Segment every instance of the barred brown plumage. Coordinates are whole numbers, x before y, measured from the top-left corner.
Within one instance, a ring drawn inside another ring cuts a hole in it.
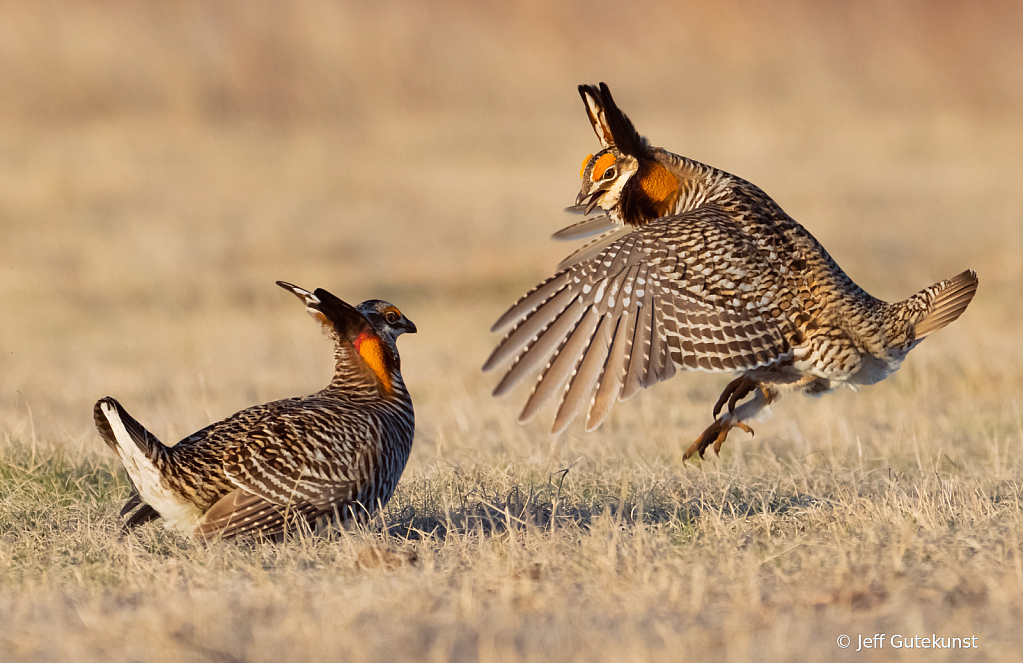
[[[674,375],[677,370],[734,371],[742,375],[728,385],[713,409],[714,421],[684,454],[685,460],[712,444],[718,452],[732,426],[753,433],[745,423],[787,389],[817,396],[843,384],[853,387],[876,383],[894,371],[921,338],[959,318],[977,290],[977,275],[968,270],[898,303],[887,303],[869,295],[850,279],[815,238],[754,184],[717,169],[650,145],[614,103],[607,85],[578,87],[602,150],[584,161],[582,188],[572,209],[588,215],[598,206],[606,212],[558,231],[556,240],[599,235],[560,263],[557,273],[525,295],[494,324],[492,331],[512,327],[482,367],[486,370],[511,362],[493,394],[500,395],[526,377],[540,373],[519,419],[528,421],[550,397],[561,394],[552,431],[561,433],[580,412],[587,411],[586,430],[593,430],[605,419],[613,403]]]
[[[167,526],[202,537],[231,538],[242,534],[279,535],[300,523],[312,527],[329,519],[339,523],[362,522],[390,499],[409,456],[414,436],[414,414],[411,399],[402,379],[395,339],[404,332],[416,333],[416,326],[394,306],[381,300],[369,300],[354,308],[323,289],[310,292],[286,282],[277,283],[300,298],[334,344],[335,374],[328,387],[314,394],[250,407],[189,436],[168,448],[136,422],[113,397],[100,399],[94,409],[96,425],[105,442],[119,455],[136,491],[122,510],[122,516],[139,507],[126,523],[127,529],[163,516]]]

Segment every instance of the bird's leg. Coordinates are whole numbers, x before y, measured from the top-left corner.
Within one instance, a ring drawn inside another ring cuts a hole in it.
[[[748,377],[741,376],[728,384],[716,403],[713,410],[713,414],[716,419],[720,413],[723,406],[727,401],[729,413],[734,412],[736,403],[757,388],[757,383]]]
[[[735,427],[753,435],[753,428],[742,422],[754,416],[777,397],[777,391],[769,385],[757,383],[751,379],[743,377],[729,383],[715,407],[715,417],[727,400],[729,404],[729,412],[716,419],[684,453],[683,462],[697,453],[703,459],[706,448],[713,443],[715,452],[719,456],[720,449],[727,437],[729,431]],[[755,390],[756,392],[753,399],[736,407],[736,402]]]

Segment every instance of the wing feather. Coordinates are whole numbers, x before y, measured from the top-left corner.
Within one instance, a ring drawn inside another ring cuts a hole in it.
[[[542,333],[534,337],[516,359],[515,363],[494,390],[493,395],[498,396],[504,394],[525,375],[531,374],[540,368],[564,341],[566,336],[582,316],[584,308],[578,297],[573,297],[571,302]]]
[[[304,521],[309,523],[337,507],[343,508],[356,492],[357,478],[347,468],[364,459],[357,439],[326,440],[320,422],[310,421],[307,416],[294,416],[290,407],[296,399],[289,399],[239,413],[246,416],[243,420],[228,419],[232,441],[225,448],[224,473],[235,488],[216,501],[206,512],[196,527],[196,533],[204,537],[219,536],[227,539],[246,534],[275,536]],[[335,422],[334,431],[358,430],[360,423]],[[325,443],[334,445],[333,454],[325,457],[318,448]],[[316,396],[303,398],[303,413],[316,405],[310,401]]]
[[[527,421],[534,416],[540,407],[565,384],[577,367],[599,320],[599,313],[591,306],[582,313],[578,322],[565,336],[565,342],[542,375],[519,417],[519,421]]]
[[[594,305],[600,308],[600,322],[577,372],[571,379],[558,410],[554,427],[556,432],[564,429],[585,407],[592,409],[596,390],[608,371],[618,377],[608,382],[616,380],[619,387],[623,374],[624,338],[619,344],[614,356],[611,356],[611,345],[621,318],[632,299],[637,274],[642,267],[638,264],[628,265],[631,251],[622,250],[603,263],[609,272],[616,275],[607,284],[599,298],[594,293]],[[624,246],[629,249],[635,242],[625,242]],[[617,389],[610,399],[617,397]],[[605,404],[600,407],[606,410],[609,405]],[[605,392],[611,387],[607,385]]]
[[[221,498],[208,510],[196,528],[196,533],[205,538],[217,536],[227,539],[248,534],[255,534],[268,537],[276,537],[302,521],[311,523],[320,512],[315,506],[309,503],[282,504],[271,502],[261,496],[239,487]]]
[[[653,329],[651,335],[649,355],[649,361],[646,374],[643,378],[643,386],[647,387],[674,375],[674,366],[668,359],[665,328],[665,299],[655,293],[652,315]],[[670,372],[667,366],[671,367]]]
[[[561,270],[567,269],[579,263],[590,260],[602,252],[611,244],[623,236],[630,234],[630,229],[624,226],[618,227],[617,226],[593,239],[576,250],[560,262],[556,269]]]
[[[513,321],[517,321],[538,308],[564,288],[569,277],[568,273],[558,273],[539,285],[522,297],[498,319],[491,328],[491,332],[495,332],[505,327]],[[490,366],[490,360],[486,363]]]
[[[589,340],[589,344],[575,373],[572,377],[555,417],[552,432],[556,434],[562,432],[580,412],[585,407],[589,405],[595,390],[597,381],[602,371],[608,355],[611,338],[611,327],[614,323],[609,316],[595,312],[594,316],[598,318],[597,325]]]
[[[637,291],[637,302],[636,319],[629,363],[620,400],[625,400],[636,394],[644,387],[643,381],[649,361],[653,318],[652,293],[648,282]]]
[[[555,318],[563,313],[573,299],[573,291],[562,284],[562,289],[545,301],[533,307],[528,316],[516,325],[501,344],[494,350],[484,365],[483,370],[487,371],[518,353],[523,345],[529,342],[541,333]]]
[[[495,390],[498,396],[527,375],[541,371],[519,419],[529,420],[549,398],[560,392],[562,397],[555,416],[554,433],[563,430],[587,407],[586,428],[593,429],[604,420],[615,400],[625,400],[645,387],[672,377],[678,370],[746,371],[791,357],[791,349],[770,312],[783,295],[773,264],[733,219],[711,204],[685,214],[664,217],[614,238],[594,254],[582,257],[522,298],[494,326],[515,325],[485,363],[485,370],[511,358],[515,360]]]
[[[551,238],[557,241],[574,241],[605,233],[620,228],[621,224],[616,223],[606,214],[587,216],[577,222],[563,228],[553,234]],[[584,206],[572,206],[565,211],[573,212],[583,212]]]

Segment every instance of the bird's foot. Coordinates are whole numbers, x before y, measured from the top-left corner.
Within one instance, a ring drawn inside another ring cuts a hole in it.
[[[736,427],[750,434],[756,435],[751,427],[740,421],[729,421],[727,416],[714,421],[686,451],[683,457],[683,463],[697,453],[703,459],[706,448],[712,444],[716,455],[720,455],[720,449],[726,439],[731,428]]]
[[[728,406],[728,412],[732,413],[740,400],[758,388],[758,384],[750,378],[745,376],[741,376],[728,384],[716,403],[713,410],[713,415],[716,419],[727,401]]]

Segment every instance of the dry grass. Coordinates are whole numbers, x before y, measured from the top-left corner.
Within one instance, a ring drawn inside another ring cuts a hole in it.
[[[1023,652],[1023,526],[1020,499],[1023,483],[1023,254],[1021,13],[1016,3],[720,3],[691,7],[513,3],[220,3],[40,2],[0,6],[0,532],[0,658],[6,661],[551,660],[1008,660]],[[965,317],[921,346],[894,378],[860,392],[781,401],[753,439],[735,433],[720,458],[684,467],[680,453],[706,424],[725,376],[683,375],[618,407],[599,432],[549,437],[545,424],[514,425],[522,394],[496,402],[479,367],[494,341],[484,331],[506,305],[548,271],[569,248],[546,241],[577,189],[575,166],[595,145],[573,85],[606,79],[641,130],[666,146],[756,181],[815,233],[858,282],[878,296],[894,300],[969,266],[979,271],[982,289]],[[253,403],[316,390],[329,378],[328,347],[292,299],[272,285],[281,278],[355,300],[384,296],[401,306],[422,332],[401,340],[404,372],[417,407],[417,442],[397,495],[372,529],[278,545],[198,545],[154,527],[120,539],[115,513],[127,487],[91,425],[91,403],[110,393],[167,442]],[[854,651],[857,634],[978,636],[978,651]],[[840,633],[854,636],[850,651],[836,646]]]

